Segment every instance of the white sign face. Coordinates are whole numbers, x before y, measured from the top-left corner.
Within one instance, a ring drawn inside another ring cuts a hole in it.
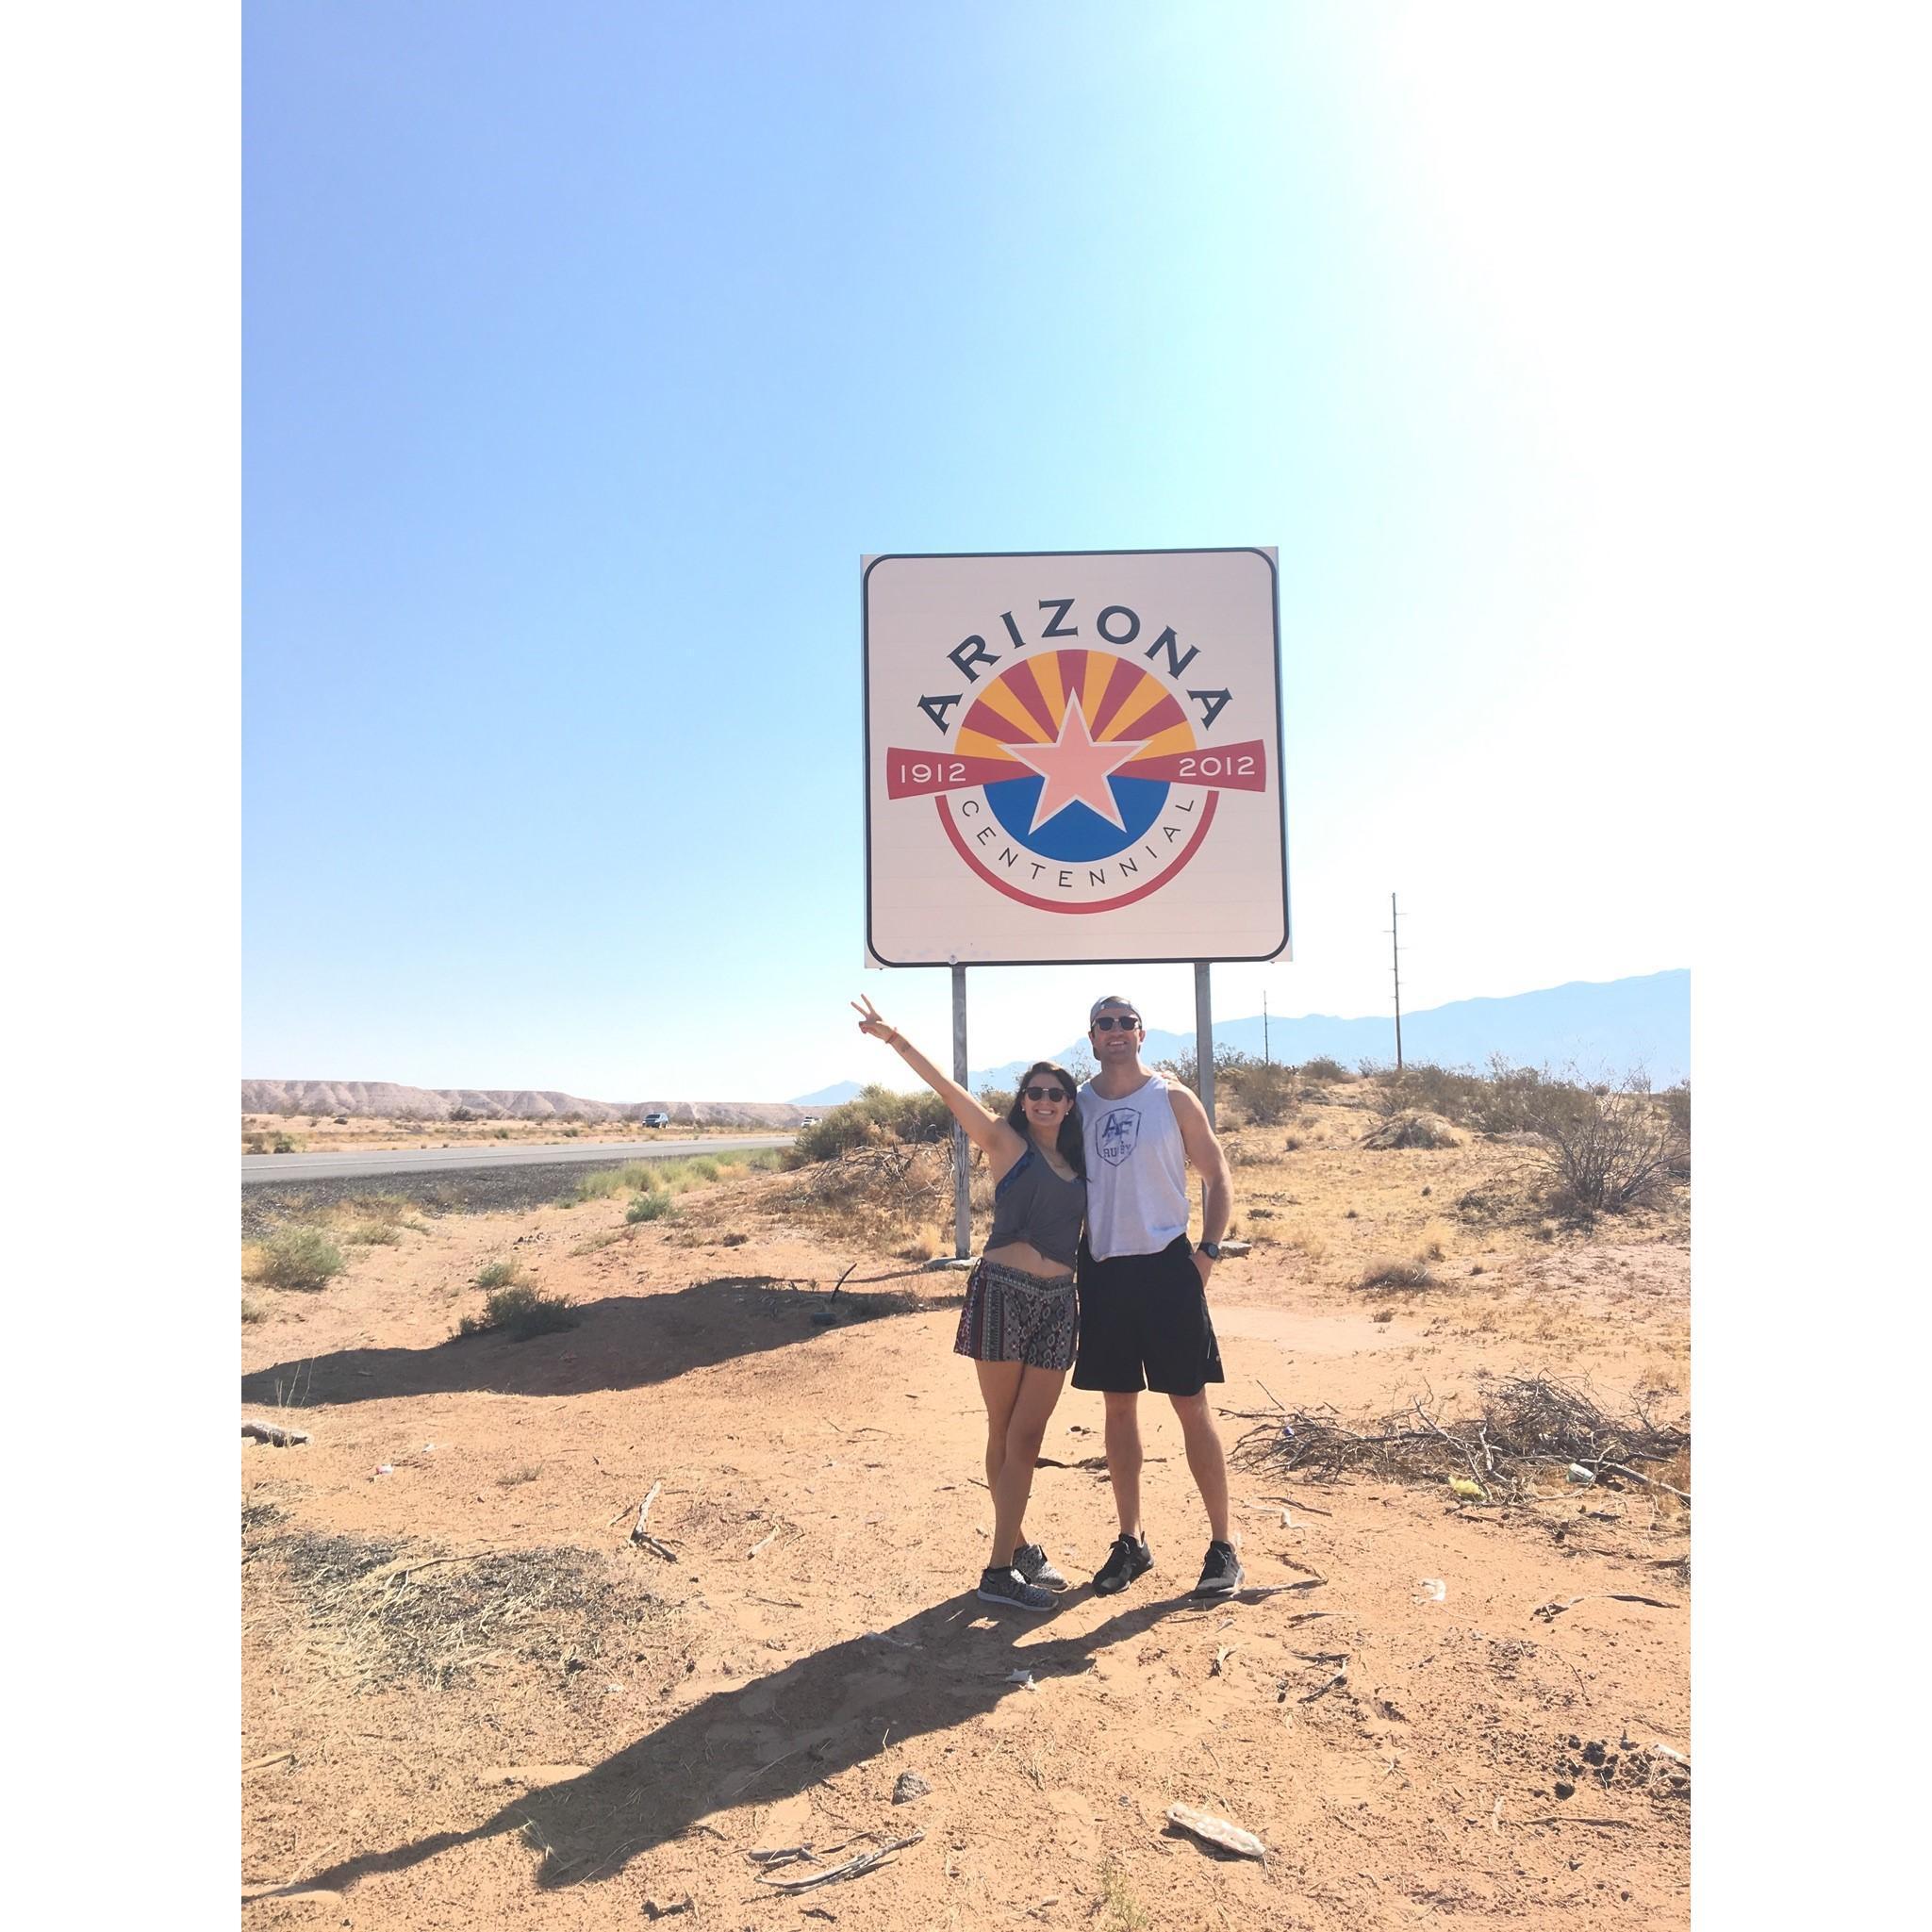
[[[1274,551],[1232,550],[868,557],[864,568],[868,962],[887,966],[1272,959],[1289,952]]]

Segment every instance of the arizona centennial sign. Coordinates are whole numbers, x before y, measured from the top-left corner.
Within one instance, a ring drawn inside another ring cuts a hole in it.
[[[1271,959],[1288,953],[1275,556],[1271,550],[872,556],[864,563],[868,962],[882,966]]]

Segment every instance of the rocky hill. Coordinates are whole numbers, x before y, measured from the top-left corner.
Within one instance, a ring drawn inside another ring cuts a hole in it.
[[[244,1115],[364,1117],[433,1121],[457,1119],[577,1120],[591,1123],[641,1119],[647,1113],[663,1112],[676,1124],[786,1127],[796,1125],[807,1111],[790,1103],[652,1099],[615,1104],[553,1091],[517,1090],[423,1089],[385,1082],[244,1080],[241,1083],[241,1110]]]

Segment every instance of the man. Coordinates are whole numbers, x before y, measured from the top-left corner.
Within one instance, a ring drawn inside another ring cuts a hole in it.
[[[1090,1046],[1098,1071],[1079,1093],[1087,1165],[1087,1230],[1079,1258],[1080,1347],[1072,1385],[1104,1394],[1106,1459],[1121,1530],[1093,1584],[1100,1594],[1115,1593],[1153,1566],[1141,1519],[1140,1482],[1143,1457],[1136,1405],[1143,1387],[1167,1395],[1181,1428],[1190,1470],[1208,1514],[1212,1538],[1195,1598],[1227,1597],[1241,1587],[1244,1574],[1230,1537],[1226,1461],[1205,1393],[1206,1382],[1225,1380],[1205,1295],[1232,1208],[1230,1173],[1201,1103],[1193,1093],[1154,1074],[1139,1059],[1145,1030],[1131,1001],[1109,995],[1090,1009]],[[1201,1243],[1190,1244],[1187,1167],[1190,1162],[1206,1182]]]

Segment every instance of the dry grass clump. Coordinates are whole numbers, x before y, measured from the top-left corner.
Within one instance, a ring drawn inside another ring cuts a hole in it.
[[[293,1225],[277,1230],[252,1247],[243,1264],[246,1278],[274,1290],[319,1291],[346,1266],[339,1249],[319,1228]]]
[[[1634,1392],[1627,1413],[1615,1417],[1601,1408],[1586,1381],[1538,1375],[1479,1376],[1477,1412],[1445,1419],[1432,1412],[1433,1395],[1412,1397],[1407,1408],[1351,1427],[1330,1405],[1268,1419],[1250,1430],[1236,1448],[1237,1459],[1275,1465],[1323,1480],[1363,1467],[1376,1474],[1410,1479],[1469,1478],[1481,1489],[1485,1502],[1524,1501],[1539,1479],[1585,1488],[1627,1483],[1687,1508],[1691,1438],[1688,1421],[1660,1423],[1648,1407],[1654,1396]],[[1569,1474],[1573,1465],[1591,1478],[1578,1482]]]
[[[949,1149],[882,1140],[855,1148],[801,1172],[787,1197],[785,1206],[807,1220],[834,1223],[841,1229],[890,1246],[905,1240],[924,1223],[936,1223],[940,1213],[951,1203]]]
[[[612,1560],[577,1548],[551,1547],[457,1554],[403,1542],[299,1531],[244,1541],[252,1560],[246,1574],[266,1583],[277,1599],[324,1640],[324,1649],[363,1692],[410,1680],[445,1688],[483,1664],[511,1660],[559,1669],[604,1647],[629,1657],[641,1626],[669,1618],[669,1607],[625,1579]]]
[[[488,1296],[483,1315],[465,1315],[459,1324],[459,1337],[502,1330],[517,1341],[524,1341],[545,1333],[560,1331],[577,1327],[579,1318],[571,1302],[566,1297],[547,1294],[531,1282],[520,1279],[498,1288]]]
[[[1438,1115],[1420,1110],[1405,1110],[1393,1115],[1362,1137],[1359,1144],[1364,1148],[1382,1150],[1411,1148],[1435,1149],[1459,1147],[1461,1143],[1447,1121]]]
[[[1424,1262],[1379,1258],[1370,1261],[1358,1275],[1353,1284],[1359,1290],[1385,1289],[1399,1290],[1420,1290],[1439,1287],[1443,1284]]]
[[[473,1285],[479,1288],[492,1291],[522,1284],[527,1279],[521,1261],[515,1258],[499,1258],[485,1264],[473,1279]]]
[[[930,1262],[943,1251],[944,1238],[937,1225],[929,1221],[920,1223],[908,1242],[898,1250],[898,1258],[918,1263]]]

